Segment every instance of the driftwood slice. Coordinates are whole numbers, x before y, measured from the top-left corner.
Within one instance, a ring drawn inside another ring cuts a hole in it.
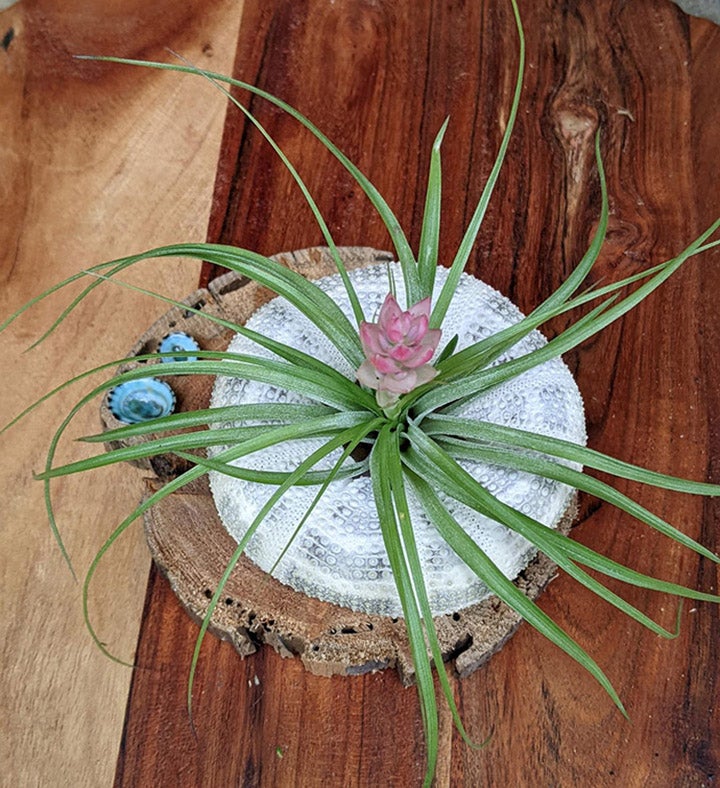
[[[210,631],[231,642],[242,656],[252,653],[264,642],[284,656],[298,655],[307,669],[318,675],[356,675],[395,666],[405,684],[413,683],[413,668],[403,620],[363,614],[309,597],[275,580],[243,555],[225,588],[220,602],[213,614]],[[207,482],[202,479],[169,496],[145,515],[146,538],[153,558],[192,617],[201,621],[236,545],[219,520]],[[494,596],[480,603],[435,619],[443,655],[463,677],[483,665],[510,638],[520,623],[520,617]],[[274,295],[266,289],[230,273],[212,281],[207,290],[196,291],[185,302],[203,312],[241,323]],[[194,336],[204,350],[225,348],[232,333],[190,311],[174,308],[150,328],[135,345],[131,354],[152,353],[167,332],[182,330]],[[313,248],[274,256],[311,280],[334,272],[332,260],[325,248]],[[191,376],[167,378],[176,393],[179,411],[207,406],[213,379]],[[536,598],[555,573],[555,564],[539,555],[514,582],[529,598]],[[157,476],[147,481],[149,493],[188,467],[172,455],[150,459],[141,466]],[[348,269],[390,260],[389,253],[354,247],[339,250]],[[119,426],[104,402],[100,413],[105,429]],[[576,513],[574,501],[566,512],[559,529],[566,534]],[[148,362],[148,374],[161,372]]]
[[[209,629],[217,636],[230,641],[241,655],[253,653],[262,642],[270,645],[283,656],[298,655],[307,669],[318,675],[353,675],[396,666],[405,685],[413,681],[413,669],[403,620],[363,614],[306,596],[275,580],[243,556],[225,587]],[[211,597],[237,545],[219,521],[207,483],[197,483],[166,498],[146,516],[146,537],[154,559],[187,611],[198,621],[204,617]],[[521,622],[519,616],[494,596],[483,602],[435,619],[442,650],[461,676],[469,675],[503,646]],[[534,599],[555,573],[555,566],[543,556],[534,560],[516,581],[517,587]],[[562,524],[566,533],[573,518],[569,515]]]

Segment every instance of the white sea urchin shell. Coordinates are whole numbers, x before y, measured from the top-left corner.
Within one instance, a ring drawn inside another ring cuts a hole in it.
[[[400,617],[401,607],[385,552],[369,476],[333,482],[275,571],[276,579],[306,594],[362,612]],[[587,438],[582,400],[569,369],[557,358],[483,394],[459,410],[456,415],[520,428],[582,444]],[[443,541],[414,498],[410,495],[411,515],[433,613],[453,613],[490,595],[488,589]],[[498,466],[464,461],[462,466],[498,498],[552,528],[559,524],[572,502],[574,491],[562,484]],[[522,319],[522,313],[506,298],[478,279],[463,274],[444,321],[440,348],[457,333],[459,350]],[[283,298],[276,298],[259,309],[247,322],[249,328],[304,351],[354,379],[354,372],[327,338],[304,316]],[[535,550],[526,540],[501,525],[443,496],[455,518],[510,579],[516,577],[534,557]],[[270,513],[246,548],[248,557],[267,572],[272,567],[318,490],[315,486],[292,487]],[[229,533],[238,541],[275,488],[211,472],[211,486],[219,516]],[[212,399],[212,406],[259,402],[306,402],[294,393],[264,384],[229,378],[217,378]],[[245,467],[288,472],[324,443],[323,439],[298,440],[255,453],[237,462]],[[385,264],[353,271],[350,275],[368,320],[378,311],[389,289]],[[333,275],[316,282],[352,320],[351,308],[339,276]],[[499,363],[525,354],[545,344],[545,338],[536,330],[494,363]],[[231,351],[269,357],[273,355],[237,334],[230,344]],[[402,278],[396,265],[395,276],[400,304],[405,302]],[[331,468],[341,455],[338,450],[316,468]],[[447,276],[447,270],[438,268],[435,296]]]

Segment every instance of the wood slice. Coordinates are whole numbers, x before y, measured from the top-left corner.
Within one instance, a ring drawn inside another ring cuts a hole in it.
[[[357,675],[396,666],[404,685],[413,682],[412,659],[403,620],[364,614],[306,596],[281,583],[243,556],[225,587],[222,598],[212,616],[210,631],[231,643],[243,657],[255,652],[261,643],[269,644],[283,657],[298,655],[306,668],[316,675]],[[203,480],[169,496],[147,513],[145,523],[146,538],[153,558],[187,611],[199,622],[205,616],[211,598],[237,545],[219,520],[207,482]],[[484,664],[512,636],[520,622],[520,617],[494,596],[455,613],[434,618],[444,658],[453,661],[458,674],[465,677]],[[555,573],[556,567],[544,556],[535,559],[514,582],[529,598],[536,598]],[[566,534],[575,515],[574,504],[560,526]],[[150,492],[157,488],[155,483],[149,483]]]
[[[412,658],[403,620],[361,613],[310,597],[279,582],[243,556],[225,587],[222,598],[211,619],[210,632],[231,643],[243,657],[256,651],[260,643],[268,644],[284,657],[298,655],[308,670],[317,675],[357,675],[396,666],[404,685],[413,682]],[[218,517],[206,478],[187,486],[162,500],[145,517],[146,538],[153,558],[187,611],[200,622],[237,545]],[[453,662],[458,675],[465,677],[481,666],[510,639],[521,621],[520,616],[494,596],[479,603],[434,619],[444,659]],[[198,290],[184,301],[205,314],[243,324],[257,308],[275,296],[268,290],[231,272],[212,281],[207,290]],[[191,311],[175,307],[152,326],[135,344],[130,355],[152,353],[169,331],[186,331],[198,341],[202,349],[222,349],[229,343],[232,332]],[[316,279],[336,271],[327,248],[316,247],[273,256],[309,279]],[[178,411],[208,407],[213,378],[201,376],[172,377],[167,378],[176,393]],[[557,567],[542,554],[532,561],[514,583],[533,600],[554,576]],[[187,464],[168,454],[150,459],[140,466],[154,472],[157,478],[148,481],[148,495],[187,468]],[[390,261],[391,254],[364,247],[346,247],[339,250],[348,269]],[[577,511],[574,497],[558,528],[567,534]],[[121,425],[108,410],[106,399],[102,404],[101,417],[106,430]],[[153,362],[146,362],[150,374],[160,374]]]

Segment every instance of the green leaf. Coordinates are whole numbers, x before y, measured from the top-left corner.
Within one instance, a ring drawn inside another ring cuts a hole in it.
[[[103,264],[112,268],[106,276],[112,276],[141,261],[154,258],[175,257],[185,257],[210,262],[237,272],[259,283],[285,298],[320,329],[338,349],[352,367],[357,368],[364,358],[357,331],[331,297],[299,274],[271,259],[247,250],[216,244],[175,244],[149,250],[145,252]],[[88,286],[64,311],[42,338],[48,336],[70,313],[74,307],[95,287],[103,280],[102,270],[88,269],[87,275],[97,277],[97,281]]]
[[[28,310],[41,301],[69,285],[87,276],[90,272],[98,274],[104,269],[114,267],[111,274],[121,269],[120,265],[135,259],[135,255],[116,261],[105,262],[71,276],[47,289],[24,304],[0,324],[0,333]],[[93,289],[98,286],[99,282],[94,282],[70,303],[56,319],[48,330],[27,349],[30,350],[38,345],[57,328],[80,301]]]
[[[0,435],[11,428],[45,402],[60,392],[89,377],[105,370],[128,364],[140,364],[147,361],[156,361],[164,357],[172,357],[177,354],[167,354],[153,353],[121,358],[110,361],[79,374],[67,380],[44,395],[23,410],[0,429]],[[300,364],[316,371],[315,380],[319,383],[325,380],[329,387],[338,387],[346,393],[343,399],[348,406],[352,402],[351,409],[362,407],[376,413],[381,412],[373,396],[343,376],[334,371],[326,376],[323,370],[311,364]],[[265,360],[258,357],[216,351],[197,351],[198,357],[217,359],[255,359],[255,363],[261,363]],[[116,377],[93,390],[83,401],[86,402],[122,381]],[[168,370],[169,363],[165,362],[162,366],[144,367],[145,375],[136,372],[136,376],[144,377],[150,374],[171,374]],[[294,381],[294,376],[290,375],[286,380],[287,386],[282,386],[300,392]],[[175,374],[193,374],[189,368],[182,369],[174,365]],[[144,433],[144,426],[140,425],[136,428]],[[182,364],[195,362],[177,362]],[[333,369],[327,366],[327,370]],[[292,368],[286,367],[286,371]]]
[[[459,341],[459,335],[455,334],[445,346],[439,354],[437,360],[433,363],[436,368],[444,361],[452,356]]]
[[[561,311],[553,311],[551,317],[579,306],[597,298],[618,290],[642,280],[648,278],[674,264],[676,258],[672,258],[661,263],[618,281],[602,287],[591,287],[580,295],[567,302]],[[720,239],[702,245],[690,253],[688,257],[695,256],[720,246]]]
[[[284,483],[290,477],[291,472],[276,472],[253,469],[217,461],[215,459],[188,453],[181,450],[177,450],[172,453],[207,470],[213,470],[235,478],[256,483],[276,486]],[[353,478],[367,471],[370,462],[366,461],[348,463],[348,466],[319,471],[310,471],[296,484],[300,486],[310,486],[323,485],[323,489],[331,482],[336,479]]]
[[[601,192],[601,213],[598,225],[588,250],[568,278],[560,285],[556,291],[529,315],[514,325],[483,339],[460,352],[447,361],[442,367],[443,378],[450,379],[467,375],[489,364],[543,323],[566,310],[569,297],[575,292],[589,274],[597,259],[606,235],[609,209],[606,179],[600,149],[600,133],[598,129],[595,139],[595,153]]]
[[[456,727],[466,744],[478,749],[484,745],[473,743],[466,732],[458,711],[443,659],[442,653],[425,584],[422,565],[418,551],[407,500],[403,466],[401,456],[399,431],[392,433],[393,441],[388,441],[385,462],[389,478],[399,532],[402,550],[407,559],[407,566],[422,622],[444,696],[449,707]]]
[[[176,362],[171,361],[151,366],[137,367],[117,375],[112,379],[96,389],[95,394],[129,380],[141,379],[153,375],[159,377],[182,375],[190,376],[207,375],[253,380],[277,386],[339,409],[353,410],[362,408],[377,413],[378,407],[371,395],[348,379],[341,376],[326,375],[315,369],[292,363],[248,355],[216,351],[194,351],[199,360],[191,362],[182,361]],[[171,358],[177,353],[154,354],[154,359]],[[125,359],[131,363],[135,358]]]
[[[127,517],[116,527],[96,554],[87,571],[83,585],[82,598],[84,623],[93,641],[103,654],[113,661],[129,667],[134,666],[119,658],[109,651],[106,645],[99,637],[92,623],[89,610],[89,590],[90,584],[100,562],[106,553],[115,542],[127,529],[136,520],[166,497],[202,475],[205,471],[201,468],[195,467],[170,482],[147,498]]]
[[[514,530],[559,564],[570,558],[607,575],[639,587],[703,601],[720,602],[720,597],[691,589],[634,571],[580,544],[505,504],[487,491],[431,439],[413,425],[408,433],[415,448],[406,454],[414,469],[422,468],[433,481],[455,499]]]
[[[578,561],[609,576],[640,587],[700,600],[720,602],[720,597],[693,590],[639,573],[613,561],[545,526],[500,501],[486,490],[419,428],[411,424],[407,432],[412,448],[404,454],[405,463],[415,472],[423,475],[438,489],[443,489],[448,495],[517,532],[586,585],[604,598],[647,626],[656,626],[640,612],[603,587],[568,561]],[[591,670],[593,674],[615,700],[617,696],[601,674]]]
[[[298,185],[322,233],[343,283],[358,327],[364,318],[362,309],[356,293],[329,229],[315,201],[297,170],[276,142],[254,115],[227,90],[223,87],[206,72],[192,65],[184,58],[180,58],[192,69],[194,73],[204,77],[242,112],[258,130],[273,149]]]
[[[50,442],[46,456],[44,475],[44,495],[46,510],[51,531],[71,572],[75,578],[75,572],[55,517],[51,496],[49,475],[53,470],[52,465],[59,441],[77,412],[100,393],[124,380],[144,377],[147,373],[147,367],[133,370],[97,387],[80,399],[68,413],[55,432]],[[65,388],[78,380],[86,377],[99,369],[115,366],[120,362],[114,361],[88,372],[84,373],[57,387],[56,392]],[[3,429],[6,429],[39,404],[54,393],[50,393],[28,408]],[[163,363],[163,368],[182,366],[188,364],[196,365],[203,362],[196,362]],[[145,358],[150,359],[158,354],[150,356],[140,356],[134,357],[133,361],[139,361]]]
[[[720,495],[720,485],[691,481],[652,471],[608,456],[599,452],[568,441],[497,424],[437,415],[423,421],[423,430],[426,434],[440,436],[449,435],[476,440],[496,442],[517,448],[535,451],[589,467],[618,477],[670,490],[691,494],[714,496]]]
[[[715,562],[720,563],[720,558],[702,545],[611,486],[567,466],[539,457],[487,445],[469,445],[461,440],[439,441],[437,443],[455,459],[467,459],[480,460],[531,473],[544,478],[552,479],[595,496],[600,499],[612,504],[673,540]]]
[[[443,538],[454,551],[500,599],[515,611],[532,626],[587,670],[600,684],[623,714],[627,717],[623,704],[605,674],[593,659],[546,614],[520,591],[496,566],[483,551],[465,532],[444,507],[430,485],[417,474],[410,472],[409,477],[421,503]]]
[[[540,542],[533,541],[565,571],[572,577],[598,596],[614,606],[656,634],[666,638],[675,638],[678,632],[672,632],[665,629],[618,595],[612,592],[599,582],[578,567],[567,557],[564,543],[555,546]],[[640,507],[637,507],[657,522],[643,519],[667,535],[699,552],[708,552],[710,556],[715,558],[700,545],[674,529],[666,523]],[[659,589],[675,594],[679,589],[682,595],[697,599],[697,592],[691,589],[673,584],[665,584]],[[504,464],[504,455],[508,452],[497,452],[484,457],[479,455],[475,458]],[[508,458],[508,466],[531,471],[532,464],[523,462],[516,464],[511,463]],[[541,473],[547,478],[562,478],[563,474]],[[624,499],[631,505],[638,506],[629,499]],[[465,457],[466,453],[461,450],[460,454]],[[710,601],[720,601],[719,597]],[[502,523],[508,523],[503,518]]]
[[[442,360],[438,359],[436,365],[440,371],[438,381],[457,379],[487,366],[500,355],[545,321],[566,313],[598,298],[613,294],[629,285],[650,277],[664,270],[675,262],[676,257],[636,274],[602,287],[591,287],[582,293],[550,311],[537,312],[544,307],[544,303],[521,321],[483,339],[471,346],[462,350],[450,358],[444,352]],[[710,249],[720,246],[720,240],[702,245],[689,256],[694,256]]]
[[[396,250],[406,284],[408,307],[421,299],[416,263],[410,246],[399,222],[380,193],[364,174],[311,121],[284,101],[263,90],[252,85],[215,72],[201,71],[203,76],[241,88],[261,97],[285,111],[309,130],[340,162],[354,178],[380,216],[391,238]],[[117,63],[178,72],[197,74],[197,68],[157,62],[112,57],[92,56],[75,56],[84,59]]]
[[[347,475],[347,470],[344,466],[346,462],[360,442],[364,439],[373,431],[380,428],[385,420],[378,418],[364,424],[359,427],[352,438],[348,443],[339,459],[330,471],[325,474],[325,478],[316,495],[268,573],[272,575],[310,516],[332,482]],[[353,464],[364,470],[369,468],[369,460]],[[308,472],[304,477],[303,482],[311,476],[312,472]]]
[[[256,438],[277,436],[273,443],[331,434],[341,429],[363,423],[368,420],[368,412],[340,412],[329,416],[310,419],[301,422],[272,427],[267,425],[205,430],[175,435],[168,435],[134,445],[122,447],[82,460],[49,469],[37,475],[38,479],[43,480],[96,469],[120,462],[128,462],[151,456],[183,450],[250,442]]]
[[[605,174],[600,147],[600,132],[598,128],[595,138],[595,155],[601,194],[601,215],[590,245],[580,262],[568,277],[547,300],[540,305],[529,317],[540,317],[544,314],[552,314],[558,307],[562,306],[579,287],[589,274],[597,259],[606,235],[609,211],[608,195]]]
[[[269,420],[285,423],[295,422],[303,419],[331,415],[332,411],[325,405],[309,405],[290,403],[249,403],[243,405],[227,406],[176,413],[154,419],[149,422],[139,422],[89,436],[84,436],[78,440],[90,443],[120,441],[139,436],[202,426],[225,421],[229,422],[242,421]]]
[[[414,408],[421,414],[417,417],[420,422],[430,413],[443,406],[451,404],[457,406],[495,385],[520,374],[527,369],[517,367],[531,368],[557,355],[553,347],[548,351],[549,343],[539,349],[493,367],[482,369],[466,376],[455,382],[446,382],[433,388],[418,398]],[[603,313],[607,312],[614,299],[612,296],[581,318],[561,336],[569,337],[571,331],[578,333],[588,330]],[[473,367],[483,364],[481,359],[473,361]],[[542,350],[546,354],[543,358],[537,356]]]
[[[448,117],[442,125],[432,146],[429,172],[418,259],[418,273],[422,298],[432,296],[438,261],[439,236],[441,209],[442,181],[440,147],[449,122]]]
[[[463,397],[472,396],[515,377],[528,370],[573,348],[624,315],[654,291],[680,267],[720,225],[720,219],[715,222],[666,267],[631,294],[614,305],[604,309],[598,308],[591,313],[592,321],[586,316],[542,347],[527,354],[502,364],[474,373],[461,381],[438,387],[418,400],[416,407],[420,412],[425,413],[435,410]]]
[[[193,654],[187,686],[187,702],[189,715],[192,721],[192,697],[194,682],[201,646],[215,610],[230,576],[250,540],[267,515],[288,489],[299,481],[312,467],[337,448],[354,439],[357,430],[350,429],[333,438],[302,461],[298,466],[270,497],[258,513],[237,546],[231,557],[211,599],[201,625]],[[235,459],[231,456],[220,455],[215,459],[226,460]]]
[[[381,429],[370,456],[370,474],[384,543],[402,606],[416,679],[426,742],[427,758],[424,786],[430,787],[437,763],[438,745],[438,716],[434,685],[422,621],[399,533],[388,468],[388,456],[392,449],[391,425],[387,424]]]
[[[275,261],[253,252],[219,244],[180,244],[156,249],[144,253],[143,257],[148,258],[172,256],[192,257],[226,267],[250,278],[285,298],[319,328],[338,349],[352,367],[357,367],[364,359],[358,333],[332,298],[303,276]]]
[[[101,651],[112,660],[123,664],[127,664],[110,653],[103,642],[99,639],[90,619],[88,605],[89,586],[100,561],[113,544],[132,523],[169,495],[206,474],[206,469],[198,464],[166,484],[147,498],[127,517],[116,527],[93,559],[87,572],[83,586],[83,609],[86,626],[93,640]],[[274,430],[266,430],[265,433],[238,445],[230,447],[216,455],[213,461],[219,463],[228,463],[285,440],[282,427]],[[285,490],[303,475],[304,471],[310,469],[306,462],[292,473],[279,489]],[[342,445],[346,436],[342,433],[329,441],[323,449],[331,445]],[[74,412],[70,411],[59,431],[72,417]],[[54,448],[51,444],[50,457]]]
[[[99,394],[126,380],[143,378],[149,374],[147,366],[131,370],[95,388],[76,403],[56,431],[51,440],[46,457],[45,474],[52,472],[52,463],[59,441],[70,422],[81,408]],[[130,360],[122,359],[107,363],[81,374],[62,384],[27,408],[1,430],[0,434],[33,410],[52,395],[97,372]],[[50,479],[44,478],[44,496],[48,519],[51,531],[71,572],[75,576],[74,569],[57,524],[52,503],[49,483]],[[167,362],[162,365],[162,374],[185,373],[201,374],[202,368],[197,365],[210,364],[210,374],[220,373],[227,374],[231,371],[226,364],[220,369],[212,369],[212,364],[217,362]],[[358,387],[353,387],[376,413],[378,409],[372,396]],[[198,355],[208,355],[219,358],[237,358],[237,354],[217,353],[206,351],[198,351]],[[155,360],[160,356],[173,354],[149,354],[132,357],[131,361]],[[294,375],[284,377],[286,386],[293,386],[297,391],[297,382]],[[266,359],[266,365],[273,366]],[[233,367],[233,371],[237,371],[239,367]],[[159,372],[161,366],[155,365]],[[297,368],[300,377],[301,368]]]
[[[298,349],[234,322],[192,306],[186,303],[138,286],[100,274],[94,273],[93,275],[114,285],[146,295],[179,308],[186,312],[196,314],[211,322],[229,329],[273,353],[284,360],[316,370],[321,374],[332,377],[341,385],[347,386],[348,379],[333,367]],[[161,358],[162,354],[156,354],[154,358]]]
[[[37,400],[32,403],[15,416],[0,429],[0,435],[10,429],[36,409],[46,401],[64,390],[81,381],[93,375],[111,368],[115,368],[130,361],[141,363],[142,362],[156,359],[156,354],[141,354],[130,359],[124,357],[110,361],[72,377],[48,392]],[[101,387],[88,398],[88,400],[102,391],[106,387]]]

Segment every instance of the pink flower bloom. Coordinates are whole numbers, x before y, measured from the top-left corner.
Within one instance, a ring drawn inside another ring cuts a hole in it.
[[[381,407],[387,407],[397,402],[399,396],[434,378],[437,372],[429,363],[438,345],[442,330],[428,328],[430,311],[430,298],[426,298],[403,312],[392,294],[388,294],[381,308],[377,323],[362,322],[360,326],[360,337],[362,346],[367,358],[357,370],[356,375],[360,383],[378,391],[377,399]]]

